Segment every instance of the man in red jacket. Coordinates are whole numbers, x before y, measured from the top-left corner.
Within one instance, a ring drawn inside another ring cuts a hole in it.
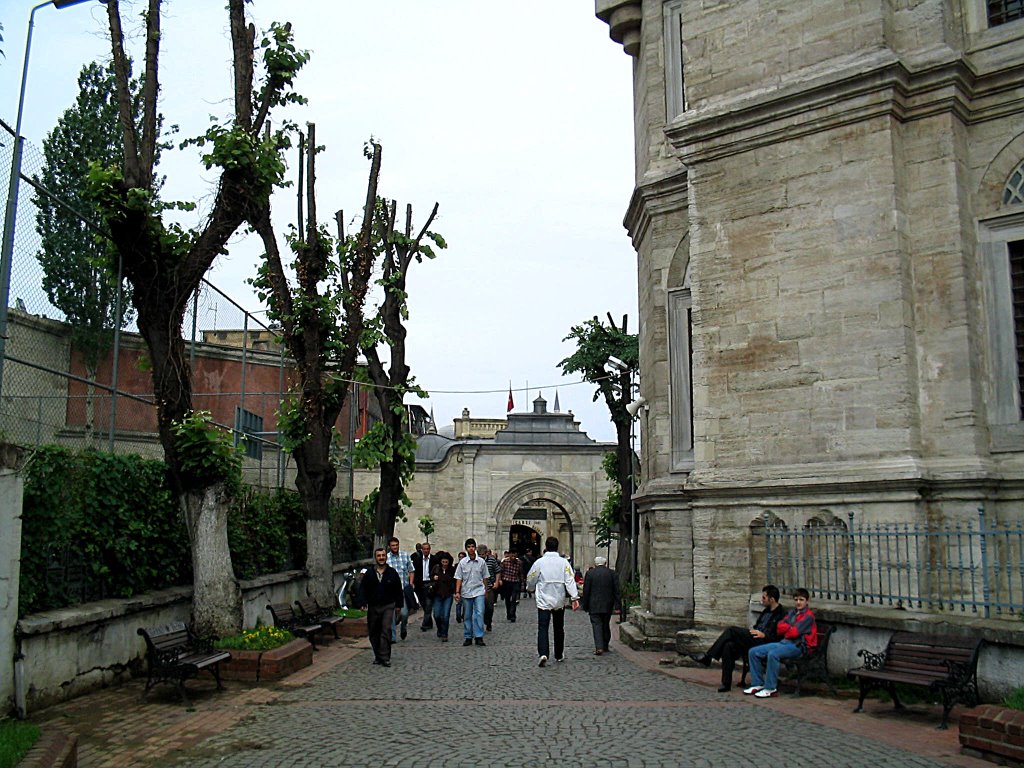
[[[776,635],[781,639],[777,642],[756,646],[749,651],[748,656],[752,685],[742,692],[748,695],[754,695],[759,698],[769,698],[777,695],[777,683],[779,667],[783,659],[796,658],[817,647],[817,634],[815,618],[809,607],[809,591],[799,587],[794,594],[795,607],[777,624]]]

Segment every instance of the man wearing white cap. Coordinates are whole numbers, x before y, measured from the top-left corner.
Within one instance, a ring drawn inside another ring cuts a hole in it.
[[[607,567],[607,558],[598,555],[595,559],[595,567],[588,570],[584,579],[582,602],[582,608],[590,615],[595,647],[594,655],[600,656],[609,651],[609,643],[611,635],[610,626],[611,615],[620,604],[620,589],[617,575]]]

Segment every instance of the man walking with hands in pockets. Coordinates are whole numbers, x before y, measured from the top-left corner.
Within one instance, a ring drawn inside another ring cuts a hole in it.
[[[578,593],[574,571],[570,563],[558,553],[559,539],[549,536],[545,541],[545,554],[532,565],[527,577],[528,588],[534,590],[538,614],[538,665],[544,668],[549,658],[549,645],[548,626],[554,624],[554,659],[560,662],[564,660],[564,609],[569,597],[574,611],[579,607]]]

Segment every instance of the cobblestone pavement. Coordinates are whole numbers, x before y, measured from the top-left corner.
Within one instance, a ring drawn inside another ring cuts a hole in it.
[[[728,766],[775,763],[787,766],[895,766],[985,765],[978,761],[933,748],[917,749],[935,739],[934,722],[894,724],[896,738],[877,738],[888,726],[864,715],[853,728],[832,727],[828,700],[787,696],[759,702],[736,691],[726,694],[658,670],[656,654],[637,654],[614,643],[611,655],[593,657],[588,617],[581,612],[566,615],[567,661],[538,668],[535,654],[536,610],[531,602],[522,603],[518,623],[508,624],[499,605],[486,647],[461,647],[461,626],[453,622],[451,643],[441,644],[431,632],[421,633],[414,615],[408,639],[395,645],[391,668],[374,667],[368,645],[320,650],[311,671],[293,675],[288,684],[269,689],[244,689],[203,697],[191,714],[166,703],[172,719],[151,730],[133,753],[101,728],[83,735],[80,765],[299,766],[429,766],[452,761],[510,766],[609,767]],[[832,710],[836,724],[853,719],[848,700]],[[766,740],[774,742],[774,758],[766,759]],[[137,703],[120,711],[123,718],[139,710]],[[141,708],[143,718],[156,712],[149,703]],[[717,669],[692,671],[717,678]],[[917,736],[899,739],[900,727]]]

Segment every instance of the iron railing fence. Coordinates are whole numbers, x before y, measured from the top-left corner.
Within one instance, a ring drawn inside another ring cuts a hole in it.
[[[779,523],[765,528],[768,582],[777,584],[785,594],[800,586],[808,589],[814,598],[834,602],[931,611],[969,613],[987,617],[1024,616],[1024,521],[989,523],[983,506],[978,509],[977,521],[966,520],[941,529],[919,523],[879,523],[857,526],[854,513],[848,513],[848,525],[837,520],[830,524],[811,524],[799,530],[789,530]]]

